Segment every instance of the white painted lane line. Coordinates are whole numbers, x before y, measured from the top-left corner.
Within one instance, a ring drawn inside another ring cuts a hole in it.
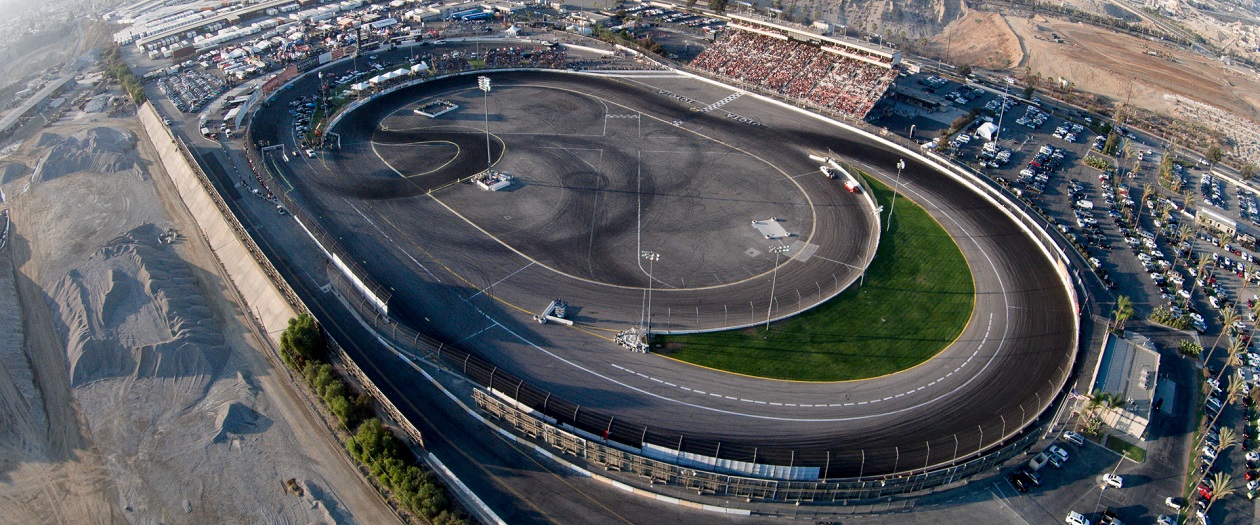
[[[472,299],[501,283],[534,265],[532,261],[524,266],[483,289],[472,295],[467,299]]]

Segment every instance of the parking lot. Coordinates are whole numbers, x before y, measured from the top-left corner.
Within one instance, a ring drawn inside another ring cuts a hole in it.
[[[1091,443],[1079,450],[1114,455],[1108,462],[1100,458],[1038,470],[1042,484],[1012,471],[994,489],[1005,491],[1018,515],[1062,523],[1072,511],[1097,524],[1110,508],[1124,521],[1155,522],[1162,514],[1177,515],[1163,500],[1175,496],[1188,459],[1207,481],[1220,472],[1235,479],[1233,495],[1213,504],[1209,517],[1212,523],[1248,523],[1255,512],[1251,499],[1260,488],[1256,414],[1249,394],[1260,371],[1260,353],[1250,352],[1260,278],[1253,245],[1195,222],[1202,209],[1225,223],[1236,221],[1239,234],[1260,223],[1260,199],[1256,188],[1238,186],[1208,172],[1202,164],[1179,159],[1160,177],[1164,150],[1153,140],[1119,129],[1114,155],[1103,155],[1107,140],[1093,117],[1067,110],[1043,110],[1002,94],[924,74],[898,79],[911,96],[897,99],[874,123],[909,138],[912,129],[924,149],[934,149],[1008,187],[1032,212],[1042,214],[1080,251],[1097,277],[1105,316],[1119,294],[1131,298],[1135,310],[1130,326],[1139,331],[1156,333],[1168,381],[1177,382],[1178,400],[1155,415],[1145,448],[1163,462],[1162,475],[1150,475],[1151,465],[1118,465],[1119,456]],[[1179,346],[1193,340],[1209,350],[1220,340],[1205,371],[1178,355]],[[1211,439],[1193,444],[1189,419],[1206,412]],[[1110,463],[1124,479],[1124,488],[1106,485],[1101,466]],[[941,136],[959,117],[971,114],[980,117],[949,136]],[[1219,431],[1227,427],[1238,437],[1235,445],[1219,451]],[[1184,509],[1192,517],[1207,504],[1197,490]],[[1222,363],[1232,343],[1244,349],[1228,367]],[[1236,307],[1237,319],[1230,318],[1227,334],[1222,309]],[[1229,397],[1229,377],[1238,376],[1239,392]],[[1144,480],[1161,481],[1159,489],[1141,488]],[[1059,482],[1083,479],[1089,483],[1064,486]],[[1028,498],[1014,498],[1022,484]],[[1057,446],[1072,452],[1061,440]]]

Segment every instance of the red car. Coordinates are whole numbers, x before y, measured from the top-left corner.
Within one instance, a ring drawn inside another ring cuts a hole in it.
[[[1212,497],[1212,491],[1207,485],[1203,484],[1199,484],[1197,488],[1198,493],[1204,500],[1211,501]]]

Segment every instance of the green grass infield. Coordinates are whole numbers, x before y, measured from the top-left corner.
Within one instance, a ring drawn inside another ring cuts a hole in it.
[[[898,200],[890,230],[883,233],[875,257],[861,286],[856,283],[834,298],[802,314],[765,326],[703,334],[657,336],[653,342],[653,351],[684,362],[745,375],[777,379],[807,381],[841,381],[878,377],[910,368],[933,357],[957,338],[971,317],[974,304],[974,286],[970,270],[957,244],[922,207],[901,195]],[[878,203],[884,207],[883,221],[886,225],[893,191],[863,173]]]

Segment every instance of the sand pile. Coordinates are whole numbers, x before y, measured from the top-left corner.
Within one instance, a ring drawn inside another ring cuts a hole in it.
[[[35,378],[27,356],[23,350],[23,340],[21,310],[16,293],[13,270],[10,257],[0,255],[0,443],[14,443],[25,450],[32,447],[30,437],[42,434],[46,426],[46,420],[42,395],[36,384]]]
[[[61,318],[67,337],[71,384],[77,387],[95,380],[122,377],[148,377],[169,378],[203,384],[214,376],[222,365],[227,352],[209,309],[187,267],[168,245],[161,244],[158,238],[161,230],[149,223],[107,243],[59,282],[54,289],[53,298],[60,308]]]
[[[12,243],[0,251],[0,523],[386,523],[392,517],[344,460],[339,446],[314,437],[325,431],[305,415],[300,401],[289,395],[245,324],[246,318],[226,294],[210,251],[196,235],[181,236],[171,245],[169,231],[194,232],[198,228],[179,206],[164,207],[162,197],[173,193],[163,173],[149,178],[146,169],[161,169],[147,140],[135,141],[138,123],[93,113],[74,123],[54,124],[47,133],[1,151],[0,180],[9,199],[4,205],[13,217]],[[282,482],[293,477],[306,489],[304,497],[288,494]]]
[[[32,175],[32,182],[48,181],[68,174],[81,172],[104,173],[140,172],[134,152],[134,137],[131,133],[104,127],[93,127],[65,137],[51,133],[43,133],[36,142],[38,147],[48,147],[48,152],[40,161]]]
[[[65,341],[71,385],[124,506],[139,517],[164,522],[196,522],[211,517],[217,522],[290,522],[333,521],[318,501],[286,495],[279,481],[295,476],[305,478],[299,456],[276,456],[275,451],[294,445],[287,430],[275,432],[268,402],[221,335],[221,327],[192,273],[173,245],[160,242],[161,228],[146,223],[112,239],[75,265],[53,286],[51,296]]]

